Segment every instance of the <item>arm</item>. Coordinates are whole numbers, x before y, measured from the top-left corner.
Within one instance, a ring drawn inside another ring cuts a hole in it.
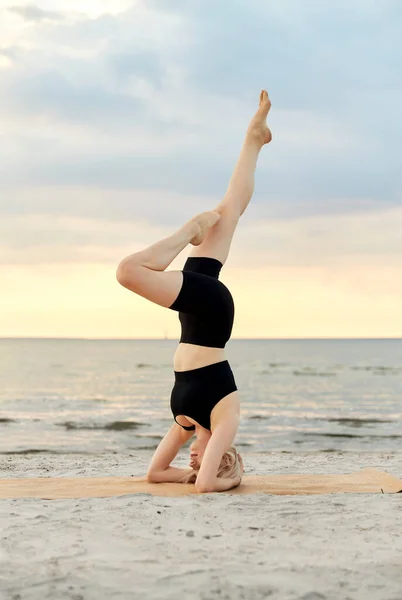
[[[241,481],[240,477],[234,479],[228,478],[218,478],[217,473],[223,454],[232,444],[238,428],[239,418],[238,414],[226,413],[224,417],[214,430],[206,448],[195,486],[199,493],[224,491],[238,486]]]
[[[186,475],[192,473],[193,469],[182,469],[169,466],[177,454],[181,446],[189,440],[192,436],[193,432],[186,431],[176,423],[174,423],[160,443],[154,454],[147,472],[147,481],[152,483],[171,482],[177,482]]]

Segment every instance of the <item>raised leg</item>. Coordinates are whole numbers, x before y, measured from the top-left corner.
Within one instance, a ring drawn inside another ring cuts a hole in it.
[[[143,250],[130,255],[125,258],[119,263],[116,273],[116,277],[120,284],[137,294],[155,303],[165,307],[171,306],[179,294],[182,283],[182,271],[165,271],[177,255],[190,243],[194,245],[201,244],[208,231],[220,219],[220,215],[215,211],[208,211],[193,218],[171,236],[164,239]]]
[[[248,128],[238,161],[236,165],[224,197],[215,210],[222,216],[215,226],[209,230],[202,243],[192,250],[190,256],[207,257],[215,258],[224,264],[227,258],[235,229],[239,219],[247,207],[254,191],[254,175],[259,154],[263,145],[271,142],[272,136],[266,124],[266,119],[271,106],[267,92],[263,90],[260,95],[260,102],[259,107]]]

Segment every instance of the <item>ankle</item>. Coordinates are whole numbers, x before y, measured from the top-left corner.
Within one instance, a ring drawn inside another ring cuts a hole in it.
[[[183,225],[182,230],[183,238],[185,238],[187,242],[187,244],[189,244],[193,238],[200,234],[201,228],[199,224],[195,221],[191,220],[189,221]]]

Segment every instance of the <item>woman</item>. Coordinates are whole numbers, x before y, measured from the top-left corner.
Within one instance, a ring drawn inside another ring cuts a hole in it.
[[[254,185],[254,174],[259,153],[263,145],[270,142],[272,137],[265,121],[271,106],[267,92],[263,90],[260,95],[259,108],[249,125],[241,152],[224,198],[214,210],[197,215],[171,236],[123,259],[118,266],[116,276],[121,285],[157,304],[179,312],[182,329],[181,339],[174,358],[175,383],[171,397],[171,408],[175,421],[157,448],[148,469],[147,478],[148,482],[195,482],[197,492],[224,491],[240,485],[243,473],[243,464],[240,456],[232,445],[238,428],[240,407],[239,398],[233,374],[224,354],[224,348],[231,335],[235,308],[230,292],[218,279],[220,271],[227,258],[235,229],[252,196]],[[181,447],[195,434],[197,439],[190,447],[190,469],[172,468],[171,463]],[[194,247],[182,271],[164,271],[190,242]]]

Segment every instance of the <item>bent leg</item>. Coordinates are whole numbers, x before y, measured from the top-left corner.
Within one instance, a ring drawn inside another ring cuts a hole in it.
[[[260,96],[260,105],[248,128],[240,155],[228,186],[225,196],[215,210],[222,216],[216,225],[210,229],[202,243],[191,251],[190,256],[214,258],[225,264],[229,251],[232,239],[239,219],[248,206],[254,190],[254,177],[258,156],[263,145],[271,141],[271,133],[266,124],[266,118],[271,106],[267,93],[263,91]]]
[[[201,243],[207,232],[219,219],[219,215],[213,211],[209,211],[196,216],[171,236],[164,239],[143,250],[128,256],[121,261],[116,272],[116,277],[120,284],[137,294],[161,306],[170,307],[178,296],[182,284],[183,276],[181,271],[165,271],[177,255],[190,243]]]

